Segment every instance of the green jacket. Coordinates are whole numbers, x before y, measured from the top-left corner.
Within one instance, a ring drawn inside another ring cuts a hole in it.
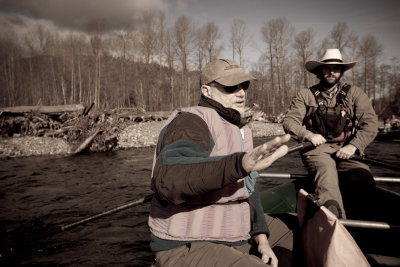
[[[348,143],[354,145],[359,150],[360,154],[364,154],[365,149],[374,139],[378,130],[378,122],[376,114],[367,95],[357,86],[351,86],[344,100],[348,103],[350,117],[354,117],[358,120],[356,133]],[[286,132],[296,135],[300,141],[304,141],[306,135],[311,132],[304,126],[304,119],[309,107],[318,107],[317,101],[309,88],[304,88],[299,91],[293,99],[284,119],[283,126]],[[336,103],[336,96],[345,84],[339,84],[339,89],[333,96],[329,97],[323,93],[329,107],[334,107]]]

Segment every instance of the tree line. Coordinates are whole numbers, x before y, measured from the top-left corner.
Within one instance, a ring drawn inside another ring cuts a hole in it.
[[[266,114],[277,115],[285,111],[289,106],[291,99],[300,88],[310,86],[317,82],[316,78],[304,69],[305,61],[319,59],[326,48],[340,48],[345,61],[355,60],[359,63],[344,75],[347,81],[362,88],[369,95],[377,113],[383,116],[392,113],[400,114],[399,58],[392,58],[390,63],[382,62],[383,48],[372,34],[360,37],[343,22],[336,23],[323,40],[317,40],[315,31],[311,28],[297,32],[289,20],[284,17],[268,20],[259,28],[262,38],[262,46],[257,48],[259,58],[257,62],[249,64],[245,52],[249,49],[256,49],[252,43],[252,36],[245,22],[240,19],[233,19],[226,37],[215,22],[208,22],[203,25],[197,25],[191,18],[182,16],[169,24],[164,12],[143,12],[142,23],[138,29],[126,24],[117,31],[108,31],[105,20],[96,20],[87,24],[85,32],[71,32],[64,34],[50,31],[38,23],[34,31],[21,37],[12,32],[3,32],[0,37],[0,106],[80,104],[87,106],[94,102],[97,109],[136,107],[147,111],[170,110],[180,106],[196,105],[199,99],[200,71],[206,63],[220,56],[223,49],[231,51],[232,59],[244,66],[257,78],[248,91],[248,104],[257,103]]]

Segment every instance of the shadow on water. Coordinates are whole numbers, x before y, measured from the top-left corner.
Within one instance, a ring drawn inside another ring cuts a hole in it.
[[[147,225],[147,219],[149,207],[148,203],[133,207],[61,232],[59,227],[125,204],[131,201],[150,194],[150,180],[153,155],[153,148],[144,148],[104,153],[86,154],[73,157],[36,157],[1,160],[0,179],[0,266],[12,265],[25,266],[29,265],[86,266],[100,265],[149,266],[154,259],[149,247],[149,231]],[[400,152],[400,143],[391,143],[375,142],[368,147],[367,155],[398,164]],[[297,152],[278,160],[267,172],[306,173]],[[266,189],[286,182],[279,179],[266,179],[259,179],[260,188]],[[385,175],[396,176],[396,173],[380,168],[371,168],[375,175]],[[260,144],[267,139],[255,139],[255,145]]]

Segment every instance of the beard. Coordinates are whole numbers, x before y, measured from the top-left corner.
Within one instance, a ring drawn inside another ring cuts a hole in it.
[[[324,76],[323,79],[324,84],[329,85],[327,86],[332,86],[336,84],[340,81],[342,75],[341,75],[338,77],[337,77],[333,75],[328,75],[330,76]]]

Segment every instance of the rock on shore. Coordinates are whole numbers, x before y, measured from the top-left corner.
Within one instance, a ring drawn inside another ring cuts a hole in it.
[[[41,156],[66,155],[71,153],[71,148],[64,138],[38,137],[26,136],[24,137],[0,138],[0,158],[28,156]],[[136,123],[128,126],[120,132],[117,138],[118,140],[118,144],[117,148],[125,149],[155,146],[160,132],[166,121],[149,121],[147,122]],[[253,131],[253,137],[264,137],[285,134],[281,125],[282,124],[256,121],[252,121],[249,125]]]
[[[16,157],[39,156],[67,155],[71,153],[71,149],[69,144],[62,138],[41,137],[29,136],[25,136],[23,137],[16,137],[0,138],[0,158]]]
[[[144,147],[155,146],[160,132],[166,121],[150,121],[148,122],[140,123],[129,126],[124,129],[118,136],[118,148],[133,148]]]

